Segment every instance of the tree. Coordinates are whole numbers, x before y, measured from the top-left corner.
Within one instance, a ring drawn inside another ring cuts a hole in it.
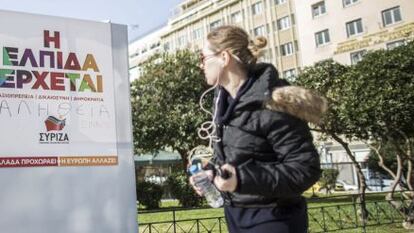
[[[392,146],[397,164],[397,171],[392,171],[383,166],[394,179],[393,191],[404,176],[406,177],[408,188],[413,191],[412,181],[413,157],[414,119],[414,75],[414,41],[407,45],[391,50],[379,50],[366,54],[363,60],[349,70],[344,76],[345,83],[342,91],[349,94],[342,97],[342,106],[345,122],[350,128],[352,136],[364,140],[377,142],[377,147],[372,146],[373,149],[380,158],[384,158],[378,147],[386,145]],[[386,197],[389,200],[393,200],[393,192]],[[406,163],[406,175],[403,174],[403,167]],[[414,223],[414,218],[407,219],[407,222]],[[414,196],[413,192],[411,193],[411,200]]]
[[[348,72],[349,67],[340,64],[330,59],[319,62],[310,67],[306,67],[299,75],[296,80],[295,84],[315,90],[328,99],[329,105],[328,110],[320,124],[312,126],[312,130],[321,133],[323,138],[331,138],[338,142],[343,147],[356,169],[358,177],[361,207],[362,211],[362,219],[364,220],[368,217],[368,212],[365,205],[365,200],[366,182],[361,168],[350,148],[348,143],[342,138],[352,139],[352,135],[350,132],[351,127],[348,125],[347,116],[343,111],[343,96],[348,94],[342,90],[346,81],[343,76]]]
[[[195,54],[188,51],[179,51],[174,54],[170,54],[166,53],[157,55],[149,59],[143,66],[142,75],[139,80],[135,80],[131,86],[132,110],[134,145],[134,153],[146,153],[164,149],[172,149],[177,151],[181,156],[185,166],[187,163],[187,152],[191,150],[194,146],[207,143],[197,137],[197,129],[204,121],[208,120],[208,115],[201,111],[199,104],[200,94],[208,88],[203,79],[202,71],[198,66],[198,58]],[[207,107],[211,107],[211,99],[204,101]]]
[[[406,46],[402,46],[392,50],[380,50],[367,54],[364,59],[346,74],[346,78],[347,82],[344,89],[352,94],[344,97],[344,109],[348,109],[345,113],[350,126],[354,127],[352,131],[356,137],[368,140],[375,140],[379,145],[390,144],[394,149],[397,160],[401,160],[396,172],[396,184],[400,179],[397,173],[401,173],[403,161],[406,161],[408,167],[406,176],[408,186],[412,189],[411,181],[413,153],[412,151],[414,131],[414,110],[412,107],[414,103],[414,43],[412,42]],[[352,111],[348,110],[352,107]]]
[[[368,142],[373,150],[378,156],[381,166],[395,179],[393,191],[403,176],[403,165],[407,166],[405,175],[409,189],[412,190],[411,180],[412,174],[414,126],[413,122],[414,114],[414,73],[414,41],[407,45],[391,50],[379,50],[371,52],[364,56],[364,59],[354,66],[344,67],[332,61],[325,61],[305,70],[304,74],[299,75],[299,83],[308,87],[313,88],[326,95],[330,103],[330,108],[326,117],[319,127],[321,131],[326,133],[342,144],[346,150],[350,154],[344,143],[337,136],[342,135],[349,140],[355,139]],[[392,146],[394,152],[397,169],[393,171],[385,166],[383,151],[380,146]],[[357,167],[361,187],[360,192],[365,190],[365,180]],[[386,199],[393,199],[392,194]],[[337,75],[334,79],[332,74]]]
[[[351,92],[351,95],[347,95],[343,97],[344,107],[349,111],[346,111],[346,118],[353,127],[352,131],[357,132],[357,136],[364,138],[383,138],[388,139],[392,138],[404,141],[408,137],[413,135],[414,129],[412,122],[414,118],[412,104],[414,100],[414,76],[413,72],[414,68],[414,42],[409,44],[392,50],[379,50],[366,54],[364,59],[347,72],[345,76],[345,84],[342,90],[347,93]]]
[[[371,144],[372,148],[369,155],[368,160],[368,166],[370,170],[388,176],[390,175],[395,178],[393,175],[398,168],[397,162],[395,158],[395,154],[396,152],[392,145],[388,143],[383,145],[379,146],[379,143],[374,143],[376,144]]]
[[[355,139],[373,143],[371,147],[381,161],[384,157],[378,146],[391,145],[395,154],[397,169],[394,173],[389,168],[388,171],[395,179],[393,191],[403,175],[403,164],[407,165],[405,177],[410,190],[412,190],[411,180],[412,174],[414,126],[413,122],[414,118],[414,73],[414,43],[412,42],[407,45],[391,50],[379,50],[368,53],[356,66],[344,67],[332,61],[323,61],[305,70],[298,78],[299,83],[319,91],[330,100],[330,108],[323,122],[319,127],[320,131],[329,135],[343,145],[349,155],[351,153],[338,135],[342,135],[349,140]],[[364,192],[366,187],[365,180],[357,167],[362,194],[360,199],[364,199]],[[408,217],[412,214],[407,214],[407,222],[414,222],[414,218]],[[368,213],[363,206],[362,210],[364,219]],[[386,199],[393,200],[392,194]],[[396,205],[396,209],[402,209]]]

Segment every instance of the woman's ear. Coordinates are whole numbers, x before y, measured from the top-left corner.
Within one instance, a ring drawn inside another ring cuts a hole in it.
[[[230,55],[227,51],[223,51],[221,55],[222,63],[221,62],[222,66],[223,67],[224,67],[228,65],[230,61]]]

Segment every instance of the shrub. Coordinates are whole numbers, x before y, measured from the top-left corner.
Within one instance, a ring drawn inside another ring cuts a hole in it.
[[[145,182],[137,182],[137,200],[138,200],[140,204],[144,205],[148,209],[155,209],[160,207],[160,203],[163,193],[162,187],[160,185],[143,181]]]
[[[320,179],[321,187],[321,188],[326,189],[326,194],[330,193],[332,189],[336,188],[335,187],[336,181],[339,174],[339,171],[335,169],[330,169],[330,168],[328,169],[323,169],[322,175]]]
[[[197,195],[189,183],[188,178],[188,177],[185,173],[181,172],[175,172],[169,176],[166,182],[166,183],[171,191],[171,193],[175,198],[179,200],[180,204],[184,207],[197,207],[202,205],[203,199]]]

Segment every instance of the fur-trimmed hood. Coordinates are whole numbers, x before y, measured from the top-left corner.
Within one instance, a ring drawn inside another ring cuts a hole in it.
[[[282,87],[276,88],[272,92],[270,100],[266,101],[265,105],[268,109],[276,111],[284,112],[288,113],[305,121],[315,124],[319,124],[323,115],[327,109],[327,103],[326,99],[310,90],[301,87],[295,86],[286,86]]]
[[[327,100],[313,91],[299,86],[289,86],[289,83],[282,79],[278,79],[278,73],[272,64],[261,63],[256,65],[255,69],[250,71],[249,75],[257,78],[247,92],[240,98],[238,106],[235,108],[243,108],[253,104],[256,105],[260,104],[271,110],[283,112],[287,113],[308,122],[315,124],[319,124],[321,119],[327,108]]]

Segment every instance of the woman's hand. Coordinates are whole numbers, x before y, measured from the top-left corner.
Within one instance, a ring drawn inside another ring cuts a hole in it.
[[[220,191],[229,192],[233,192],[236,190],[237,186],[237,179],[236,170],[232,165],[228,164],[224,164],[221,168],[222,171],[228,171],[226,172],[230,173],[230,177],[227,179],[223,179],[222,177],[218,176],[217,175],[214,179],[214,183],[218,190],[219,189]]]
[[[189,179],[189,182],[195,191],[199,196],[203,196],[203,194],[200,188],[195,185],[195,180],[194,180],[197,176],[199,174],[194,174],[196,175],[192,175]],[[211,170],[207,170],[205,171],[207,174],[208,177],[212,182],[213,178],[213,171]]]

